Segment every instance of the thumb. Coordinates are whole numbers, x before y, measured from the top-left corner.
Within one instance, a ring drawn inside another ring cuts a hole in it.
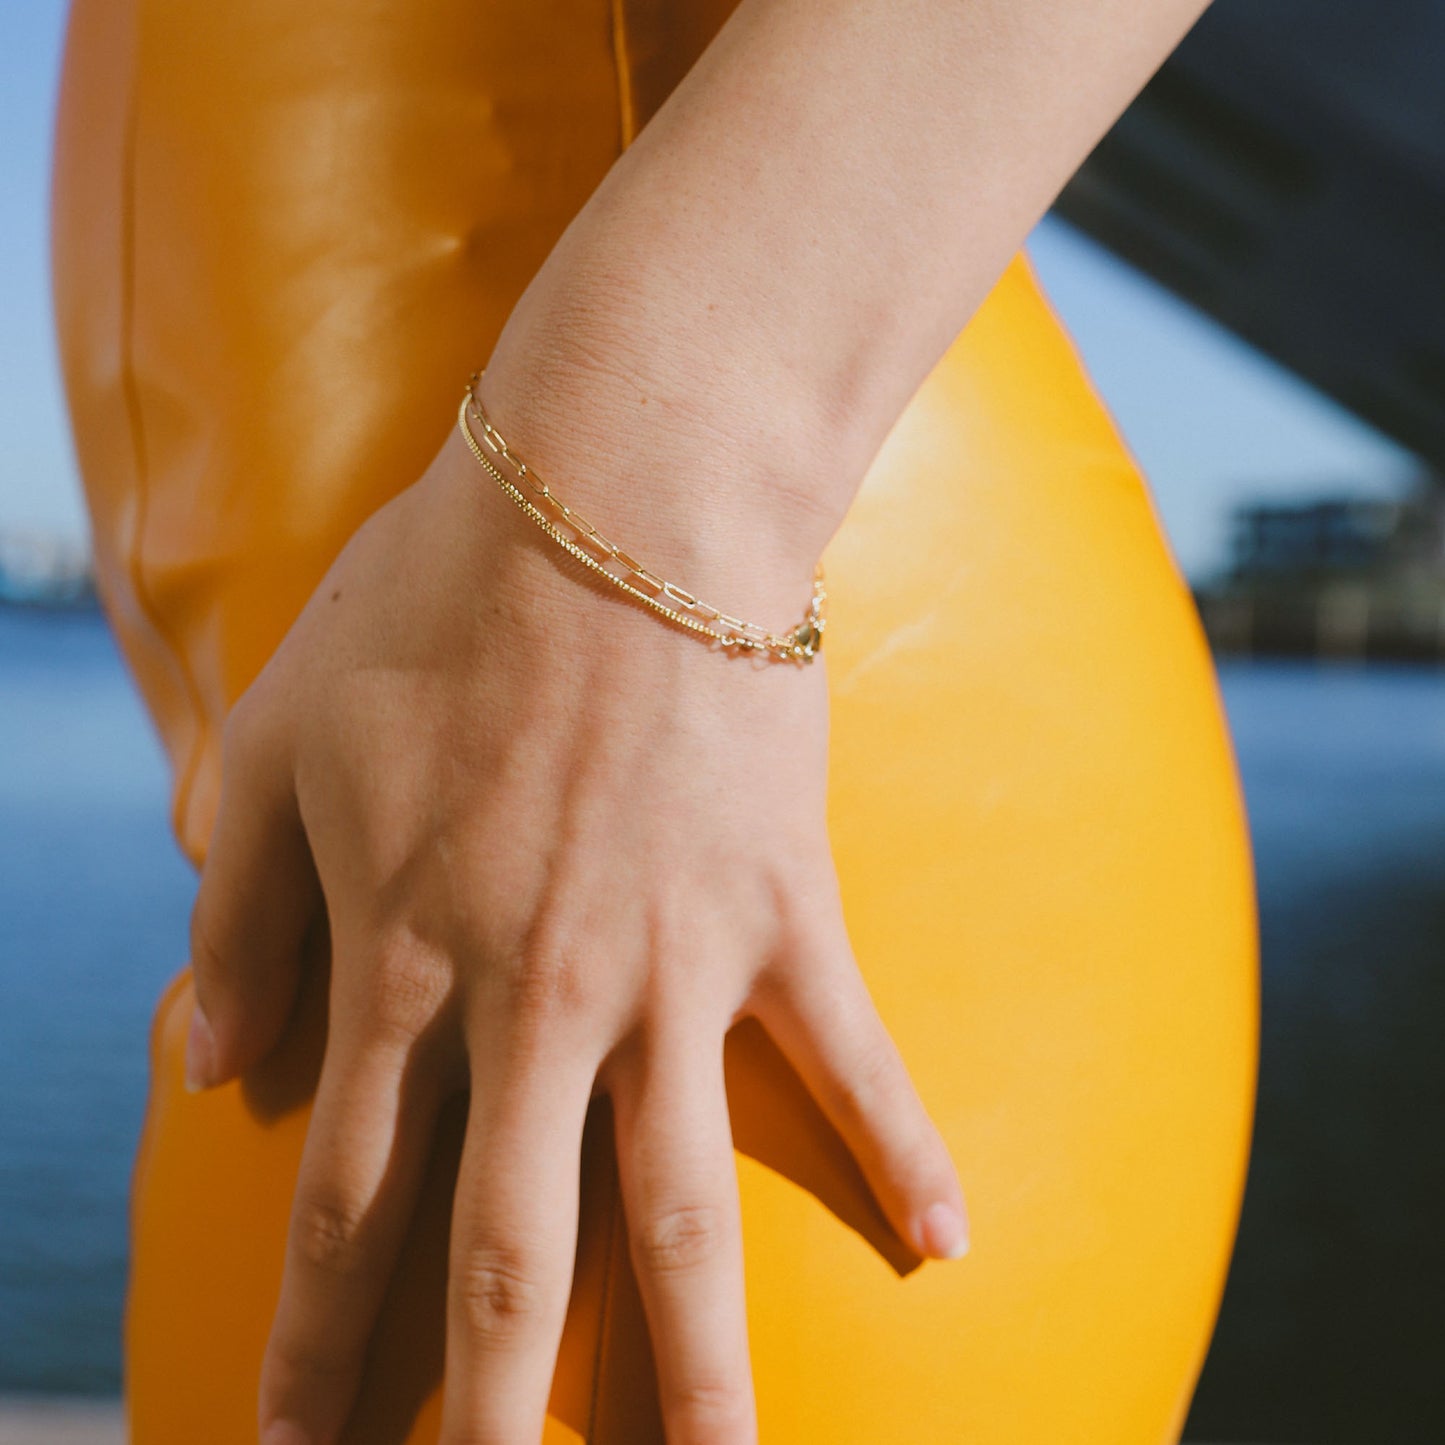
[[[261,737],[243,703],[227,719],[222,748],[222,776],[219,806],[190,920],[190,949],[197,1001],[187,1048],[186,1083],[193,1090],[215,1086],[246,1071],[278,1042],[296,997],[305,932],[322,899],[305,831],[297,807],[291,771],[283,751]]]

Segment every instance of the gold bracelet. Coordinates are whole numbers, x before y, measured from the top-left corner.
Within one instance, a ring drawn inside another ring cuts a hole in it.
[[[609,541],[578,512],[564,505],[527,465],[516,456],[490,422],[475,391],[484,372],[474,372],[459,409],[458,424],[473,455],[521,509],[566,550],[609,581],[675,623],[719,641],[723,646],[769,653],[778,660],[811,662],[821,648],[826,621],[824,609],[826,598],[821,560],[815,568],[812,597],[804,621],[789,634],[779,635],[719,611],[683,589],[661,579]],[[578,531],[578,542],[567,538],[503,473],[485,453],[467,422],[468,407],[482,426],[486,447],[509,466],[519,482],[557,510],[560,520]],[[614,558],[654,593],[646,593],[604,566]],[[577,544],[584,540],[606,554],[600,561]],[[690,617],[659,600],[661,596],[697,615]],[[696,618],[719,622],[731,632],[721,632]]]

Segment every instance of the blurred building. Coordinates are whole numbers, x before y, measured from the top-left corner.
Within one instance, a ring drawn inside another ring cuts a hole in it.
[[[90,557],[86,548],[57,535],[29,531],[6,529],[0,531],[0,604],[58,607],[95,606],[96,600]]]
[[[1438,660],[1445,658],[1445,496],[1437,487],[1421,488],[1416,496],[1397,502],[1339,497],[1292,505],[1254,505],[1238,508],[1233,517],[1230,564],[1221,576],[1195,591],[1208,637],[1217,651]]]

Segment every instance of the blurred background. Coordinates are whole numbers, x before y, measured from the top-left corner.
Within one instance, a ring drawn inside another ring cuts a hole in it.
[[[1238,1245],[1218,1328],[1187,1430],[1189,1441],[1368,1445],[1445,1440],[1442,1104],[1445,1100],[1445,668],[1445,7],[1432,0],[1219,0],[1075,178],[1028,244],[1041,278],[1150,481],[1162,522],[1212,638],[1244,783],[1259,877],[1264,1032],[1255,1145]],[[117,1439],[128,1176],[144,1100],[146,1028],[160,988],[182,964],[194,876],[170,838],[163,759],[90,591],[86,527],[62,399],[50,315],[47,228],[51,131],[65,10],[63,0],[17,0],[0,56],[0,634],[0,1443]]]

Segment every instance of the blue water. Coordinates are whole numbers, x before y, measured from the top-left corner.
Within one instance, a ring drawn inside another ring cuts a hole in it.
[[[119,1377],[118,1321],[124,1286],[127,1184],[144,1098],[149,1014],[164,983],[186,960],[186,924],[195,875],[170,838],[166,815],[167,780],[159,744],[122,668],[108,631],[94,614],[28,614],[0,608],[0,1389],[115,1392]]]
[[[1248,801],[1260,888],[1264,1015],[1259,1118],[1244,1219],[1220,1325],[1191,1418],[1190,1438],[1342,1445],[1445,1438],[1438,1309],[1445,1292],[1445,1236],[1436,1219],[1445,1196],[1445,1153],[1439,1145],[1445,1095],[1445,670],[1234,663],[1221,671]],[[34,616],[0,609],[0,1391],[117,1391],[128,1178],[144,1100],[146,1031],[158,992],[182,964],[194,876],[170,838],[163,756],[101,620],[93,615]]]

